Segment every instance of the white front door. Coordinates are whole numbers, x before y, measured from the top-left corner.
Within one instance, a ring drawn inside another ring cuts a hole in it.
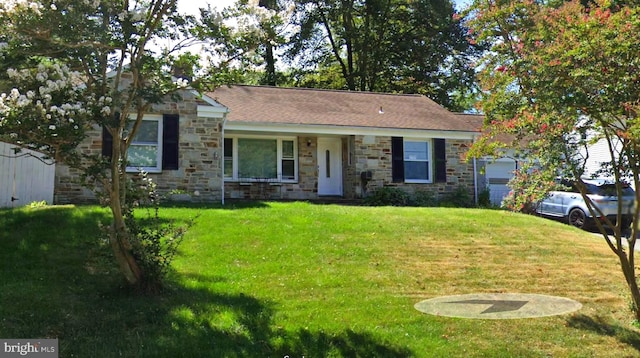
[[[318,138],[317,152],[318,164],[318,196],[343,196],[342,177],[342,142],[340,138]]]

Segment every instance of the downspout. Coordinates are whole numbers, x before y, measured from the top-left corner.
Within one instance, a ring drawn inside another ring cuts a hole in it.
[[[478,206],[479,204],[478,182],[477,163],[477,159],[475,156],[473,159],[474,184],[474,189],[475,205]]]
[[[224,135],[224,131],[227,119],[227,115],[228,111],[223,114],[223,120],[221,124],[221,155],[219,161],[222,176],[220,177],[222,178],[221,185],[221,203],[223,207],[225,204],[225,190],[224,167],[224,155],[225,151],[224,144],[225,140]]]
[[[474,155],[473,160],[473,172],[474,192],[474,197],[476,208],[479,204],[479,200],[478,181],[477,162],[477,159]],[[478,136],[474,134],[473,139],[473,140],[474,145],[476,141]]]

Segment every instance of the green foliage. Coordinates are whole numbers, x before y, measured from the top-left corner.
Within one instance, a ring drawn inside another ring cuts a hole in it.
[[[364,204],[372,206],[405,206],[428,207],[442,206],[443,207],[474,207],[474,200],[472,196],[465,187],[460,186],[455,191],[444,195],[439,201],[432,192],[426,191],[416,191],[412,196],[401,188],[393,187],[384,187],[376,189],[373,193],[364,199]]]
[[[478,206],[482,208],[490,208],[493,206],[490,199],[491,192],[490,194],[490,190],[488,187],[481,190],[478,194]]]
[[[266,68],[261,83],[332,89],[424,94],[447,108],[459,111],[470,109],[469,97],[475,96],[476,88],[472,61],[479,47],[467,41],[468,34],[456,13],[452,2],[443,0],[433,1],[372,0],[368,1],[306,0],[299,1],[272,0],[259,2],[260,8],[247,1],[240,1],[231,15],[241,22],[248,14],[260,26],[261,34],[245,41],[248,47],[255,46],[257,56],[253,59],[242,55],[244,67],[258,66]],[[290,66],[286,76],[273,73],[276,59]],[[266,20],[257,15],[263,13],[269,8],[276,15]],[[281,54],[280,59],[274,58],[274,54]]]
[[[424,207],[434,207],[439,205],[437,199],[432,192],[426,191],[416,191],[412,196],[410,202],[411,206]]]
[[[469,191],[466,187],[460,186],[454,191],[446,194],[441,200],[439,205],[443,207],[453,207],[466,208],[475,206],[474,200]]]
[[[163,274],[175,250],[173,246],[183,234],[178,230],[161,228],[144,229],[133,215],[133,203],[141,198],[132,199],[127,174],[127,152],[145,115],[151,112],[154,104],[180,100],[180,94],[187,87],[194,90],[206,90],[238,77],[238,72],[230,67],[230,61],[243,61],[239,53],[250,53],[255,42],[252,29],[233,31],[223,22],[219,12],[209,9],[203,12],[204,21],[178,13],[177,0],[137,1],[36,1],[0,1],[0,87],[11,84],[11,92],[0,94],[0,138],[24,147],[39,150],[58,162],[62,162],[80,173],[84,185],[96,191],[103,203],[111,208],[113,220],[109,233],[115,258],[129,284],[137,285],[144,281],[157,281]],[[114,144],[108,158],[77,149],[88,133],[99,126],[110,133]],[[212,55],[206,69],[202,65],[205,59],[198,54],[185,52],[196,40],[208,44],[202,47]]]
[[[181,243],[188,228],[194,224],[195,219],[189,220],[185,225],[177,226],[172,222],[159,217],[160,202],[156,184],[151,179],[144,171],[128,181],[127,192],[128,201],[124,213],[125,222],[129,231],[133,255],[144,274],[139,288],[147,293],[154,293],[161,289],[174,257]],[[138,213],[143,209],[146,215],[141,218]],[[107,239],[112,233],[107,231]]]
[[[410,202],[410,196],[403,190],[399,188],[393,187],[383,187],[377,189],[370,195],[365,198],[365,204],[373,206],[407,206]]]

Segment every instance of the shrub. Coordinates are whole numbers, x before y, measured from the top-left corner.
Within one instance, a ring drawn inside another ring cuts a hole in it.
[[[455,191],[450,193],[446,194],[440,202],[440,206],[447,207],[474,207],[474,201],[468,190],[464,186],[459,186]]]
[[[430,207],[437,206],[438,204],[437,200],[433,194],[433,193],[425,191],[416,191],[411,199],[411,205],[421,207]]]
[[[490,188],[486,188],[479,192],[478,197],[478,203],[479,207],[485,208],[489,208],[493,207],[490,197]]]
[[[194,224],[194,218],[182,226],[177,226],[159,217],[159,196],[156,190],[156,184],[149,178],[145,172],[141,172],[135,177],[127,181],[127,189],[126,204],[124,208],[124,217],[130,236],[133,254],[144,275],[140,288],[146,293],[154,293],[160,290],[179,246],[188,228]],[[142,218],[135,214],[135,208],[146,210],[146,217]],[[106,235],[110,235],[109,228],[102,228]]]
[[[406,206],[410,203],[410,198],[408,194],[401,189],[393,187],[383,187],[376,190],[369,196],[365,198],[365,204],[373,206]]]

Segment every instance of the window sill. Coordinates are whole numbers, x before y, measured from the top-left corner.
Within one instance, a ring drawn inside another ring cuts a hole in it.
[[[154,168],[139,168],[127,167],[126,170],[127,173],[140,173],[138,172],[143,171],[146,173],[150,173],[157,174],[162,173],[162,169]]]
[[[274,186],[281,186],[287,184],[297,184],[299,181],[292,180],[288,180],[266,179],[255,179],[239,180],[235,179],[225,178],[223,183],[236,183],[240,185],[244,185],[263,184],[268,184]]]
[[[408,184],[432,184],[433,182],[429,180],[405,180],[405,183]]]

